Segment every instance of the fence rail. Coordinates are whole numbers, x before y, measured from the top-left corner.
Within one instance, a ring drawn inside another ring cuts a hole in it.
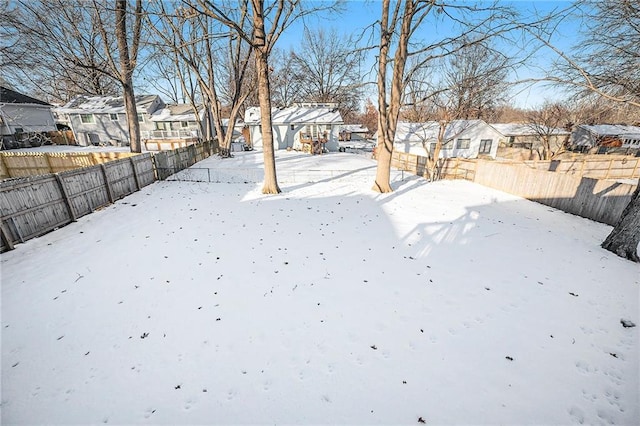
[[[81,217],[137,191],[159,179],[166,179],[171,175],[211,155],[211,146],[209,142],[154,154],[149,153],[133,155],[96,165],[88,164],[84,167],[60,172],[26,177],[18,177],[0,182],[0,220],[1,252],[12,249],[15,244],[44,234],[74,221]]]

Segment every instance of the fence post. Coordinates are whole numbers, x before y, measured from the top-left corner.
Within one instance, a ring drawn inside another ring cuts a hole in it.
[[[131,157],[129,157],[133,172],[134,179],[136,184],[137,190],[139,190],[142,188],[141,187],[134,160],[135,155]]]
[[[606,179],[610,178],[609,177],[613,162],[613,160],[609,160],[609,166],[606,173],[605,178]]]
[[[4,223],[5,222],[0,222],[0,235],[2,239],[3,240],[4,240],[9,250],[13,250],[14,248],[13,242],[7,229]]]
[[[107,172],[106,167],[104,163],[103,163],[99,165],[102,171],[103,176],[104,178],[105,184],[107,191],[107,195],[109,200],[113,205],[114,201],[114,198],[110,181],[109,181]]]
[[[49,173],[56,173],[56,172],[52,166],[51,164],[50,157],[49,153],[44,153],[44,155],[49,171]]]
[[[54,175],[61,191],[66,206],[71,220],[72,222],[76,222],[77,219],[70,201],[66,188],[62,179],[60,175],[56,173]]]

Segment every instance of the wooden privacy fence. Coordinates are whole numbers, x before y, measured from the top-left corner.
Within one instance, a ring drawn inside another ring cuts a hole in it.
[[[165,179],[171,175],[190,166],[211,155],[211,143],[205,142],[199,144],[154,154],[149,153],[124,156],[124,158],[56,173],[49,173],[36,176],[13,178],[0,183],[0,212],[1,216],[0,229],[1,242],[0,251],[4,252],[13,248],[14,244],[36,237],[77,220],[77,219],[136,191],[158,179]]]
[[[28,240],[65,225],[101,207],[105,206],[154,182],[155,176],[151,154],[143,154],[90,167],[53,174],[13,179],[0,183],[0,208],[2,219],[0,230],[2,235],[2,244],[0,248],[3,251],[13,248],[14,243]]]
[[[615,226],[623,211],[630,201],[636,185],[578,175],[535,169],[527,165],[496,161],[451,158],[439,160],[440,177],[444,179],[464,179],[544,204],[585,218]],[[405,153],[393,153],[392,166],[423,176],[427,158]]]
[[[137,154],[127,152],[102,152],[80,153],[13,152],[0,152],[0,179],[48,174],[61,172],[100,164],[123,158],[127,158]]]

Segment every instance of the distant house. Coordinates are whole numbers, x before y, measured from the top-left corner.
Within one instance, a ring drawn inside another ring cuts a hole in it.
[[[274,149],[290,149],[303,150],[304,144],[320,141],[328,151],[338,151],[339,126],[343,123],[343,119],[334,104],[309,104],[305,103],[282,109],[272,109],[272,121],[274,141]],[[244,121],[249,130],[251,145],[255,148],[262,148],[262,140],[260,120],[260,107],[251,107],[246,110]]]
[[[625,148],[640,148],[640,127],[636,126],[602,124],[600,125],[578,125],[571,135],[570,143],[573,148],[584,152],[596,147],[605,147],[614,148],[618,147]]]
[[[517,123],[497,123],[495,124],[490,124],[493,128],[499,131],[502,136],[499,141],[499,146],[518,148],[534,149],[542,147],[542,135],[550,135],[549,144],[553,147],[561,147],[569,137],[571,133],[563,129],[557,128],[549,128],[541,125],[538,130],[534,125]]]
[[[339,126],[339,141],[359,141],[366,140],[370,136],[370,132],[368,128],[362,125],[358,124],[351,124],[347,125],[343,125]]]
[[[202,132],[198,121],[204,125],[206,122],[204,119],[204,110],[200,110],[197,115],[192,105],[188,104],[168,104],[150,114],[149,120],[153,125],[153,130],[149,130],[141,131],[141,137],[146,150],[153,151],[158,151],[166,149],[172,149],[189,145],[196,143],[202,139]]]
[[[77,143],[84,146],[101,144],[122,145],[129,145],[129,134],[126,114],[123,97],[93,96],[79,96],[56,110],[57,113],[66,115],[69,124],[74,133]],[[158,95],[141,95],[135,97],[141,133],[156,130],[155,123],[150,119],[153,113],[166,106]]]
[[[495,158],[501,134],[491,126],[481,120],[454,120],[446,126],[439,158],[450,158],[454,157],[465,158],[471,158],[486,157]],[[424,156],[433,155],[437,142],[440,126],[439,122],[414,123],[402,122],[398,123],[394,143],[394,150]]]
[[[52,112],[52,105],[45,102],[28,96],[7,88],[0,86],[0,133],[2,140],[4,146],[13,146],[16,142],[16,136],[20,137],[20,134],[27,133],[36,133],[53,131],[57,130],[54,116]]]

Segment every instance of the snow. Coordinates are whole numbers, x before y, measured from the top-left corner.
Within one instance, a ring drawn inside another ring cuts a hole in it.
[[[63,228],[2,254],[2,424],[256,424],[418,424],[418,418],[429,424],[635,424],[640,416],[638,327],[622,327],[622,318],[638,325],[640,267],[599,247],[612,228],[466,181],[442,181],[434,183],[394,172],[394,193],[380,195],[370,190],[376,166],[368,156],[342,153],[313,156],[278,151],[277,162],[282,194],[261,195],[261,184],[225,184],[172,181],[159,182]],[[194,167],[261,169],[261,152],[241,152],[232,159],[209,158]],[[299,172],[323,171],[329,177],[306,183]]]

